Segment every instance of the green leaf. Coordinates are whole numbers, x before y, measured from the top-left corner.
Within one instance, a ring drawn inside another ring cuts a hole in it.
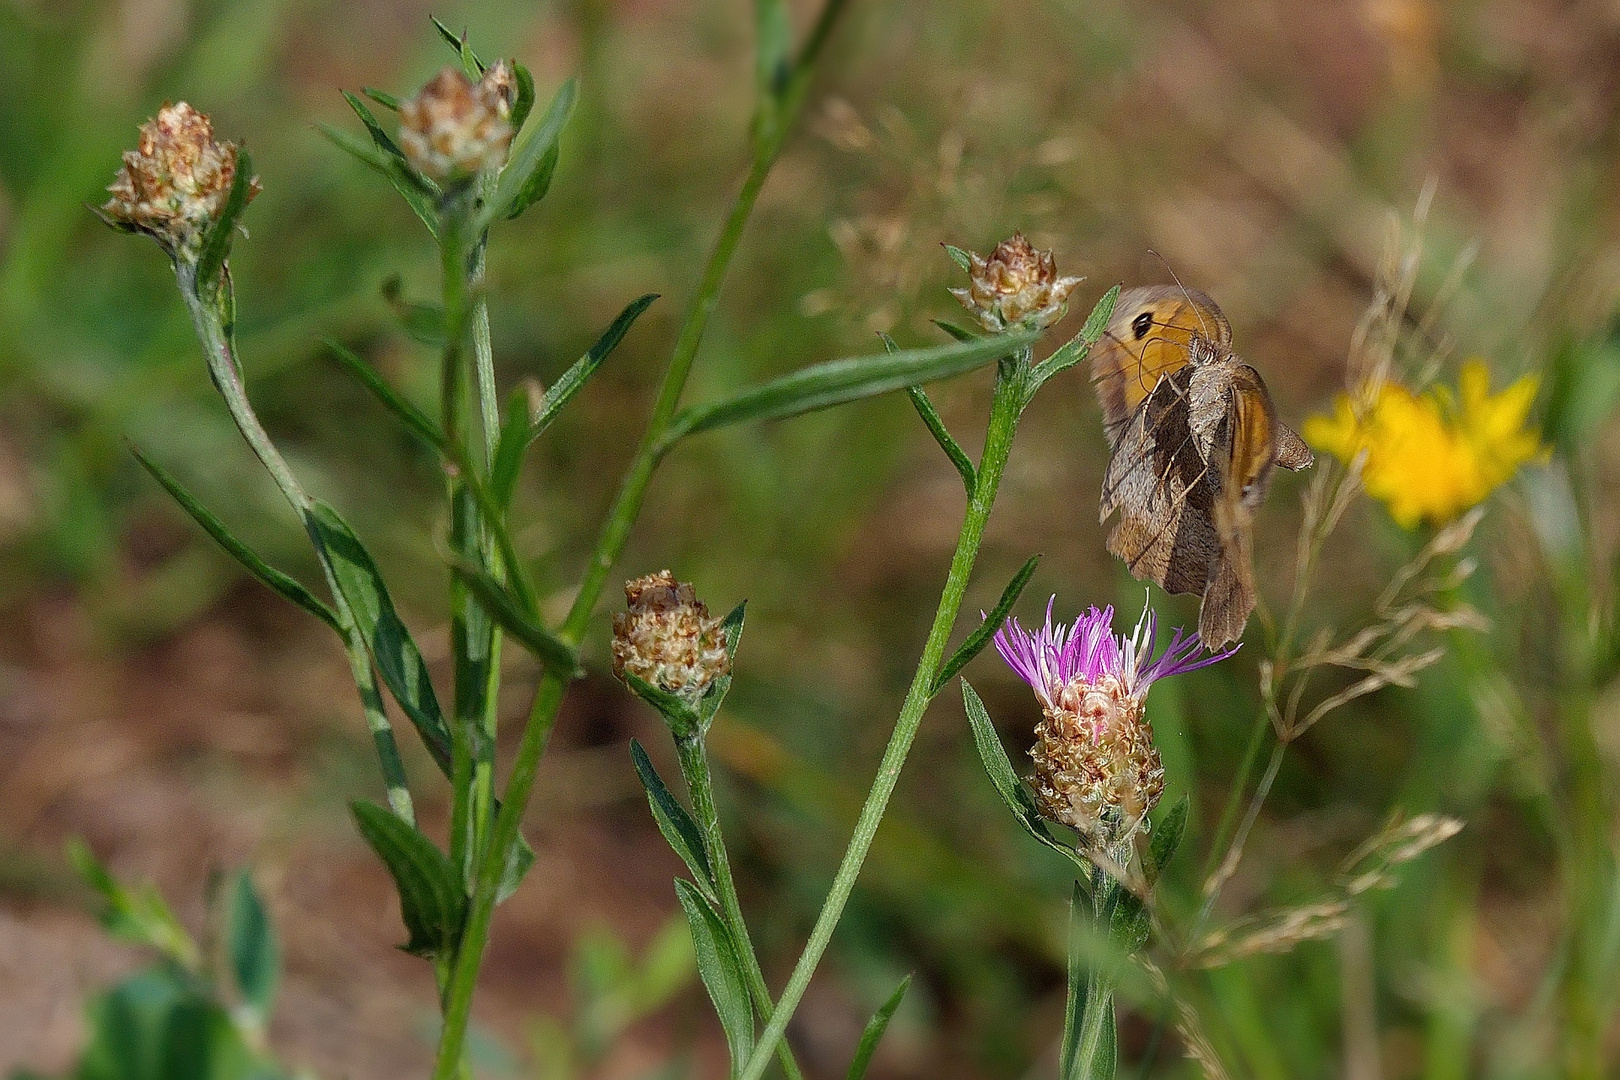
[[[306,528],[326,559],[386,685],[417,730],[430,753],[448,777],[450,769],[450,735],[421,654],[396,611],[375,562],[347,524],[332,508],[316,499],[305,515]]]
[[[398,144],[385,131],[369,108],[358,96],[344,89],[341,94],[361,121],[373,143],[383,154],[397,162],[403,167],[410,181],[421,188],[424,193],[435,194],[425,177],[416,171]]]
[[[412,340],[435,349],[442,349],[446,338],[444,315],[442,305],[410,301],[404,298],[402,282],[398,274],[393,274],[384,280],[381,291],[384,298],[392,310],[401,328]]]
[[[423,189],[420,179],[407,164],[352,133],[326,124],[321,124],[317,127],[331,142],[387,178],[434,237],[438,235],[437,200],[435,195]]]
[[[479,79],[485,69],[485,66],[473,52],[468,44],[465,31],[459,35],[450,30],[448,26],[435,16],[430,15],[430,19],[441,37],[457,54],[463,65],[464,72],[468,78],[475,81]]]
[[[526,386],[520,386],[509,395],[505,416],[498,437],[489,479],[489,490],[496,505],[504,515],[510,509],[520,474],[524,454],[531,441],[532,422],[531,409],[541,396],[533,380],[524,380],[528,387],[537,391],[532,395]]]
[[[259,1023],[266,1023],[271,1015],[280,969],[280,954],[278,941],[264,904],[254,886],[250,873],[244,870],[237,874],[226,922],[226,949],[235,981],[244,1001],[252,1008]]]
[[[981,700],[965,679],[961,682],[965,707],[972,731],[976,748],[993,785],[1015,817],[1029,834],[1044,845],[1062,854],[1086,873],[1091,873],[1091,864],[1070,847],[1055,839],[1039,814],[1033,799],[1016,774]]]
[[[924,390],[919,386],[907,387],[907,392],[914,407],[937,442],[962,477],[967,492],[970,497],[975,485],[975,469],[971,460],[953,438]],[[888,333],[880,333],[879,336],[889,354],[900,352],[899,347]]]
[[[507,164],[500,174],[495,191],[489,202],[480,212],[473,229],[473,236],[482,233],[495,219],[516,217],[531,203],[538,175],[546,166],[546,159],[556,145],[574,106],[577,93],[577,82],[570,78],[559,89],[539,124],[520,145],[516,146]]]
[[[231,533],[221,521],[205,508],[170,475],[133,445],[131,451],[139,462],[204,530],[217,543],[258,580],[286,599],[307,611],[339,633],[343,633],[338,617],[330,607],[311,593],[303,584],[268,564]]]
[[[505,216],[509,220],[517,217],[530,206],[542,200],[549,191],[560,157],[560,146],[554,143],[541,159],[539,165],[530,175],[526,183],[518,192],[510,209]]]
[[[1006,587],[992,611],[947,660],[936,677],[930,691],[930,696],[937,695],[944,686],[993,639],[1039,563],[1040,555],[1034,555],[1027,560]]]
[[[634,768],[646,792],[650,808],[660,831],[672,849],[690,869],[705,894],[712,896],[715,888],[711,869],[701,832],[692,817],[667,788],[639,740],[632,738],[630,748]]]
[[[946,320],[934,319],[933,324],[955,340],[964,342],[982,339],[986,335],[977,331]]]
[[[410,937],[403,950],[422,957],[451,956],[460,932],[466,899],[457,872],[446,855],[424,835],[386,809],[369,801],[357,800],[350,805],[361,834],[387,867],[398,888],[403,921]]]
[[[102,897],[105,906],[99,916],[103,927],[115,937],[156,950],[186,970],[196,970],[202,956],[198,946],[181,924],[155,887],[148,883],[136,889],[128,888],[114,879],[83,840],[75,838],[68,840],[66,855],[83,881]]]
[[[251,159],[245,149],[239,149],[232,184],[225,205],[204,236],[198,258],[196,276],[199,292],[206,295],[214,288],[230,251],[239,218],[251,197],[253,177]]]
[[[516,842],[508,853],[501,880],[497,888],[496,903],[502,903],[514,893],[536,859],[536,855],[532,847],[519,832]],[[498,799],[494,809],[498,814],[500,804]]]
[[[1189,798],[1184,793],[1157,824],[1152,833],[1149,848],[1149,870],[1150,882],[1163,872],[1182,841],[1189,815]]]
[[[754,1041],[753,1010],[741,962],[730,933],[715,907],[695,886],[683,879],[676,879],[675,888],[691,931],[698,969],[724,1030],[730,1051],[732,1077],[736,1077],[752,1052]]]
[[[948,256],[965,272],[971,273],[973,264],[971,254],[965,250],[947,243],[942,245]]]
[[[267,1063],[256,1060],[237,1025],[196,979],[170,968],[155,968],[139,973],[93,999],[86,1011],[89,1029],[87,1045],[76,1070],[70,1074],[75,1080],[282,1080],[282,1075]]]
[[[1034,340],[1028,333],[1012,333],[980,340],[828,362],[812,366],[725,399],[683,410],[673,421],[665,444],[670,444],[684,436],[730,424],[785,418],[964,373],[999,359]]]
[[[1032,395],[1046,380],[1084,359],[1105,331],[1121,289],[1116,284],[1095,305],[1080,333],[1035,367],[1031,373],[1028,394]]]
[[[1075,880],[1072,891],[1067,954],[1067,986],[1064,1029],[1060,1047],[1059,1080],[1070,1080],[1074,1073],[1075,1060],[1087,996],[1088,980],[1085,962],[1085,942],[1094,920],[1091,897],[1087,896],[1080,881]]]
[[[529,426],[524,441],[501,439],[491,471],[490,488],[493,497],[501,506],[509,506],[521,468],[523,455],[534,439],[544,432],[560,411],[578,392],[619,344],[639,317],[660,295],[649,292],[628,304],[584,355],[570,367],[544,395],[537,416]]]
[[[511,110],[509,121],[514,132],[521,132],[524,123],[531,112],[536,98],[536,88],[532,73],[525,65],[513,59],[511,65],[517,86],[517,92]]]
[[[908,974],[884,1003],[874,1014],[865,1027],[846,1076],[846,1080],[862,1080],[879,1043],[885,1032],[893,1015],[901,1003],[911,983],[912,975]]]
[[[373,87],[362,87],[362,93],[376,103],[395,112],[399,111],[404,101],[396,96]]]
[[[321,338],[322,342],[339,362],[377,397],[380,402],[413,434],[442,455],[447,449],[442,433],[436,424],[414,404],[402,396],[368,363],[341,344],[330,338]]]
[[[626,670],[622,680],[639,697],[657,710],[664,718],[673,736],[677,738],[688,738],[697,736],[701,730],[701,718],[691,703],[684,698],[653,685]]]
[[[732,675],[728,669],[728,673],[715,679],[707,689],[697,705],[699,733],[706,733],[723,702],[732,682]],[[728,659],[734,664],[736,653],[744,623],[746,600],[736,606],[723,620],[720,628],[725,640]]]
[[[541,623],[535,615],[501,583],[485,570],[464,562],[456,562],[452,568],[494,620],[556,673],[571,678],[581,671],[576,651]]]

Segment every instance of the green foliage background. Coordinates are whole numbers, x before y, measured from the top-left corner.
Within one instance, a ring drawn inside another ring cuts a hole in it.
[[[1605,683],[1563,677],[1601,648],[1614,536],[1615,257],[1619,23],[1598,8],[1509,0],[1137,5],[1103,0],[855,1],[746,237],[688,394],[697,401],[824,358],[939,339],[928,319],[954,317],[941,241],[983,250],[1017,227],[1087,278],[1070,328],[1109,284],[1179,277],[1219,300],[1290,421],[1327,405],[1378,265],[1389,210],[1408,211],[1430,177],[1438,184],[1417,308],[1426,308],[1460,251],[1480,245],[1443,322],[1460,356],[1484,354],[1500,381],[1545,368],[1552,461],[1498,500],[1476,545],[1486,568],[1470,599],[1495,620],[1408,691],[1384,691],[1311,733],[1286,764],[1231,910],[1301,900],[1393,808],[1456,813],[1469,827],[1366,906],[1354,936],[1237,964],[1214,979],[1210,1011],[1233,1066],[1254,1077],[1605,1075],[1620,953],[1610,799],[1618,721]],[[345,119],[339,88],[409,91],[446,59],[419,4],[254,0],[33,3],[0,2],[0,612],[21,629],[0,642],[7,705],[51,659],[40,598],[64,598],[88,631],[84,676],[222,619],[273,637],[251,612],[281,602],[241,580],[138,469],[123,440],[139,443],[275,562],[315,579],[306,543],[214,400],[164,260],[88,215],[143,117],[181,96],[250,148],[264,186],[232,255],[250,393],[301,474],[368,538],[413,626],[441,625],[436,468],[322,352],[323,334],[359,350],[422,402],[433,400],[433,355],[400,332],[381,289],[397,273],[406,296],[432,295],[435,252],[408,208],[314,130]],[[886,734],[949,554],[961,485],[904,400],[896,396],[821,415],[694,438],[671,457],[637,526],[621,577],[670,566],[720,610],[748,598],[749,636],[717,741],[748,905],[767,970],[792,962]],[[570,581],[645,415],[667,343],[746,160],[751,13],[743,2],[488,2],[436,10],[491,54],[514,53],[535,69],[542,101],[570,73],[583,87],[551,196],[492,246],[488,278],[500,375],[552,381],[635,295],[664,294],[535,452],[519,493],[519,539],[546,597]],[[979,768],[964,719],[947,694],[936,705],[823,977],[827,996],[802,1019],[806,1064],[827,1074],[855,1042],[838,1017],[868,1015],[906,970],[919,973],[872,1074],[1017,1076],[1054,1068],[1068,868],[1012,827]],[[1031,551],[1046,555],[1022,605],[1140,604],[1142,593],[1105,554],[1094,508],[1104,447],[1085,374],[1072,371],[1041,395],[1022,431],[969,602],[987,608]],[[1171,873],[1174,904],[1196,905],[1196,868],[1258,703],[1251,652],[1154,693],[1150,711],[1174,790],[1193,794],[1188,856]],[[1418,542],[1365,505],[1330,551],[1309,622],[1353,624]],[[301,786],[277,812],[343,846],[343,799],[376,792],[352,700],[338,697],[293,755],[353,755],[327,789]],[[9,904],[71,906],[54,869],[61,829],[97,832],[93,808],[1,827]],[[624,742],[648,717],[605,677],[586,685],[559,730],[631,776]],[[1282,478],[1262,515],[1257,567],[1274,604],[1286,596],[1300,481]],[[560,794],[530,817],[553,840],[593,813],[619,829],[651,831],[629,784],[606,810]],[[1036,707],[992,655],[969,669],[1011,745],[1026,739]],[[522,1043],[525,985],[563,986],[561,955],[505,956],[532,980],[494,990],[499,1037]],[[0,785],[27,790],[49,720],[10,729]],[[338,1075],[367,1076],[368,1063],[293,1034],[281,1056]],[[988,380],[966,377],[934,394],[947,420],[982,413]],[[228,788],[237,772],[229,749],[203,751],[178,782]],[[674,1038],[628,1030],[654,1048],[712,1046],[718,1036],[689,1009]],[[1126,1018],[1121,1057],[1140,1055],[1151,1018]],[[116,836],[136,869],[164,834]],[[605,618],[586,655],[605,672]],[[1563,1051],[1580,1040],[1602,1060],[1570,1061]],[[675,911],[664,883],[647,902]],[[1166,1051],[1161,1076],[1189,1070]]]

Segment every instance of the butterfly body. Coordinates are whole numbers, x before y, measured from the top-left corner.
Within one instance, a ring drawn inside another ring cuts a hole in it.
[[[1120,514],[1107,545],[1138,578],[1151,579],[1170,592],[1201,594],[1200,636],[1214,649],[1239,637],[1256,602],[1252,566],[1253,515],[1262,502],[1275,467],[1302,469],[1312,464],[1312,454],[1298,436],[1279,422],[1262,377],[1231,350],[1231,328],[1212,300],[1202,294],[1170,285],[1128,290],[1120,296],[1107,332],[1092,353],[1092,367],[1111,450],[1100,502],[1101,520]]]

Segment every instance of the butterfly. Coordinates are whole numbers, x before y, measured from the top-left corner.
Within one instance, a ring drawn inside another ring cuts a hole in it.
[[[1198,634],[1212,650],[1239,638],[1257,601],[1252,568],[1253,515],[1263,500],[1275,466],[1298,471],[1313,464],[1312,451],[1296,433],[1280,423],[1261,375],[1232,352],[1232,327],[1211,298],[1175,285],[1132,288],[1120,294],[1106,332],[1091,352],[1092,373],[1111,450],[1100,499],[1100,521],[1121,515],[1106,543],[1138,579],[1149,578],[1170,592],[1202,595]]]

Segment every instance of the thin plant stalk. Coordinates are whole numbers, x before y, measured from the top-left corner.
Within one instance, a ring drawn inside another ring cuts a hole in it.
[[[177,265],[180,288],[204,352],[211,379],[219,391],[241,435],[264,466],[301,520],[306,522],[314,504],[264,430],[249,401],[233,342],[233,331],[224,310],[234,305],[228,272],[215,299],[206,301],[198,293],[193,266]],[[414,825],[414,810],[403,763],[364,638],[338,584],[321,543],[314,545],[331,594],[365,716],[379,757],[391,810],[402,819]]]
[[[828,0],[795,64],[791,80],[781,96],[774,130],[756,141],[749,172],[708,259],[694,299],[678,337],[644,436],[598,537],[570,610],[558,632],[568,645],[578,646],[640,509],[657,465],[670,446],[665,441],[722,285],[753,208],[804,99],[815,62],[847,0]],[[453,1080],[460,1065],[476,985],[508,852],[518,841],[520,825],[571,674],[547,669],[537,687],[501,803],[479,857],[466,922],[444,996],[444,1021],[433,1080]]]
[[[765,1026],[738,1080],[760,1080],[828,945],[861,870],[931,698],[930,691],[959,611],[1010,452],[1020,413],[1025,401],[1025,377],[1030,359],[1026,349],[1015,361],[1003,361],[998,371],[985,445],[941,599],[909,690],[850,841],[806,945],[780,997],[776,1011]]]
[[[712,775],[703,736],[676,737],[676,744],[681,770],[687,784],[696,821],[703,834],[705,848],[713,875],[722,915],[740,946],[750,993],[760,1016],[768,1023],[774,1013],[775,1005],[749,933],[732,874],[713,790]],[[785,1040],[778,1046],[778,1055],[788,1080],[798,1080],[802,1075]]]

